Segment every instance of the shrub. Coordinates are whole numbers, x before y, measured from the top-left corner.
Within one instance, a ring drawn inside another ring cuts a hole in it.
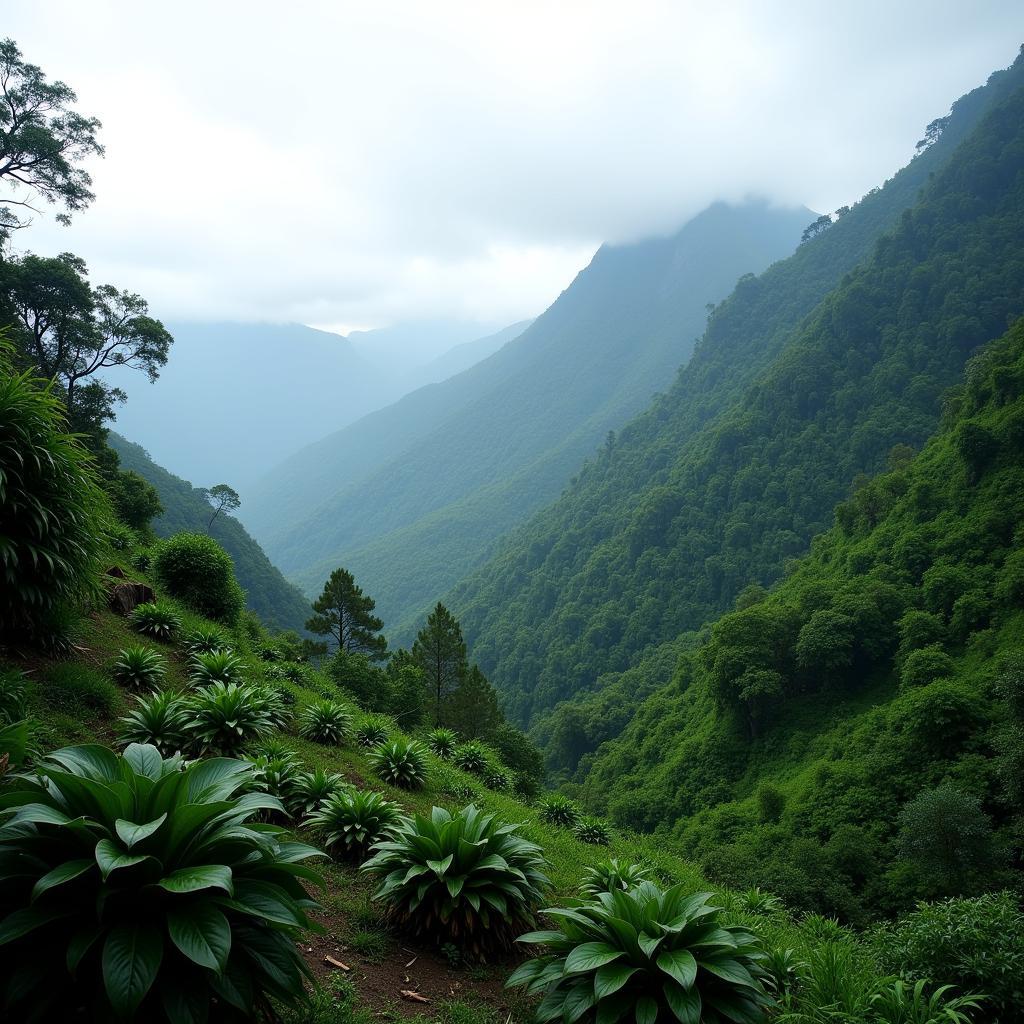
[[[186,702],[181,696],[170,691],[162,691],[146,696],[137,696],[137,704],[120,721],[122,729],[118,739],[121,744],[147,744],[155,746],[166,757],[185,748],[189,717]]]
[[[480,744],[472,741],[458,746],[452,755],[452,762],[461,770],[477,775],[483,775],[490,766],[491,760],[486,749]]]
[[[596,818],[588,817],[581,819],[573,829],[574,836],[582,842],[594,845],[608,845],[611,840],[611,830],[607,824]]]
[[[294,941],[299,930],[312,927],[307,912],[315,906],[299,879],[320,880],[300,862],[318,853],[313,848],[286,840],[277,828],[247,822],[257,809],[280,807],[274,798],[257,794],[235,797],[250,775],[245,764],[214,760],[183,767],[180,758],[163,759],[154,746],[131,745],[122,756],[93,745],[60,749],[40,766],[40,777],[18,778],[0,813],[0,887],[4,893],[0,935],[4,940],[5,1008],[9,1020],[74,1020],[86,1006],[90,1019],[253,1020],[263,1011],[270,996],[292,1006],[303,999],[308,972]]]
[[[242,683],[243,664],[241,659],[229,651],[223,650],[216,650],[211,652],[195,654],[189,665],[189,681],[195,686],[206,686],[216,682],[226,683]]]
[[[117,552],[122,552],[130,550],[136,541],[136,536],[133,531],[126,526],[116,522],[109,522],[106,527],[106,534],[107,542],[111,550]]]
[[[369,755],[371,765],[382,780],[394,786],[406,789],[421,789],[426,781],[427,766],[426,751],[419,743],[399,737],[379,747]]]
[[[761,1021],[772,1002],[764,989],[763,951],[758,939],[743,928],[726,924],[721,910],[710,905],[710,893],[686,894],[682,883],[663,891],[647,880],[628,891],[616,890],[599,894],[592,901],[570,909],[548,909],[544,914],[559,919],[560,929],[523,935],[518,941],[546,946],[549,952],[528,961],[514,972],[507,984],[525,986],[528,993],[545,993],[537,1015],[540,1022],[589,1014],[608,1022],[629,1014],[642,1024],[664,1021],[696,1022]]]
[[[280,800],[287,810],[301,770],[301,763],[296,755],[291,751],[279,752],[275,751],[269,752],[262,751],[245,759],[252,767],[252,789],[269,794]]]
[[[338,793],[328,798],[308,820],[308,826],[322,831],[326,849],[333,854],[362,860],[371,845],[391,836],[402,817],[400,807],[374,791],[352,790]]]
[[[227,623],[235,623],[244,605],[244,595],[235,578],[233,564],[229,555],[209,536],[191,533],[179,533],[158,545],[151,565],[155,578],[168,594],[181,600],[203,616]]]
[[[512,775],[500,766],[491,764],[484,773],[482,779],[485,786],[493,791],[502,792],[509,790],[512,785]]]
[[[559,795],[551,795],[541,799],[538,803],[538,815],[541,821],[552,825],[573,829],[581,822],[581,814],[579,809],[573,801]]]
[[[1008,1022],[1015,1020],[1024,1001],[1024,916],[1015,893],[1004,892],[919,904],[917,909],[894,924],[882,926],[876,930],[873,943],[883,970],[928,979],[939,985],[954,984],[961,988],[985,993],[994,1019]]]
[[[449,759],[454,753],[457,742],[457,736],[453,730],[443,727],[439,727],[430,731],[427,736],[427,746],[434,755],[442,759]]]
[[[954,672],[954,664],[952,659],[937,643],[910,652],[905,659],[900,674],[900,686],[905,689],[925,686],[938,679],[951,676]]]
[[[951,996],[952,986],[943,986],[933,991],[930,995],[926,993],[924,980],[920,980],[911,986],[901,978],[883,983],[871,997],[872,1019],[880,1024],[903,1024],[908,1021],[914,1024],[970,1024],[974,1016],[969,1011],[980,1009],[982,997],[975,995]]]
[[[231,647],[224,633],[219,628],[202,625],[191,630],[184,639],[183,647],[185,652],[190,658],[194,659],[201,655],[210,654],[221,651],[231,652]]]
[[[123,701],[123,696],[118,687],[100,673],[77,663],[60,663],[49,668],[45,677],[39,682],[39,693],[49,706],[73,716],[94,714],[109,717],[116,713]]]
[[[26,714],[26,691],[24,675],[20,671],[0,669],[0,725],[15,722],[24,718]]]
[[[180,618],[171,606],[163,601],[138,604],[131,614],[131,621],[137,631],[155,639],[167,641],[171,640],[180,627]]]
[[[299,715],[299,734],[305,738],[325,745],[341,745],[348,737],[351,730],[353,717],[351,709],[345,703],[324,698],[312,701]]]
[[[137,690],[145,689],[150,690],[158,688],[165,674],[166,663],[163,657],[155,650],[142,646],[133,646],[120,651],[112,670],[112,674],[116,682],[123,686]]]
[[[187,732],[192,745],[201,751],[226,755],[235,755],[266,737],[273,729],[260,694],[252,687],[235,684],[214,683],[207,687],[200,688],[188,702],[187,715]]]
[[[252,688],[261,702],[265,713],[269,720],[273,730],[283,730],[290,725],[292,718],[292,713],[290,705],[282,695],[281,691],[274,687],[269,685],[252,684]]]
[[[363,747],[368,748],[376,747],[386,742],[390,734],[389,722],[385,719],[377,716],[367,716],[355,730],[355,737],[358,744]]]
[[[348,785],[340,774],[328,772],[319,766],[309,771],[300,773],[296,778],[289,797],[287,808],[294,817],[302,819],[314,813],[322,803],[344,789]]]
[[[595,896],[600,893],[618,890],[628,890],[649,878],[649,871],[640,864],[627,864],[613,858],[584,869],[583,878],[578,890],[585,896]]]
[[[764,891],[757,885],[739,894],[737,902],[738,909],[751,914],[768,915],[783,911],[783,904],[779,897]]]
[[[104,527],[109,511],[96,481],[90,457],[76,439],[64,432],[64,407],[47,383],[28,373],[14,374],[9,346],[0,340],[0,581],[0,637],[24,643],[63,644],[67,614],[99,596],[99,560],[102,554]]]
[[[383,903],[393,923],[433,946],[451,942],[469,958],[482,959],[493,952],[508,949],[517,931],[532,922],[535,909],[549,883],[544,873],[545,863],[541,849],[518,834],[518,826],[509,825],[471,805],[455,814],[434,806],[429,817],[419,815],[401,820],[392,839],[376,844],[373,855],[360,870],[383,880],[373,898]]]

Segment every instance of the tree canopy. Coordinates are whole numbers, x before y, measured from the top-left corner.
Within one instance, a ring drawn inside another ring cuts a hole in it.
[[[370,660],[379,661],[386,657],[387,641],[380,632],[384,623],[372,613],[376,603],[355,583],[353,575],[344,568],[338,568],[331,573],[320,596],[313,602],[314,615],[307,621],[306,627],[310,632],[332,638],[336,650],[348,655],[365,654]]]

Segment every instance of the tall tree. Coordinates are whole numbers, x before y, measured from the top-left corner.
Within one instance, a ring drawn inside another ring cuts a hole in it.
[[[445,697],[455,689],[467,671],[467,653],[459,622],[440,601],[428,617],[427,622],[416,638],[412,650],[413,660],[424,672],[435,700],[435,719],[439,725],[442,721],[442,705]]]
[[[348,654],[364,654],[372,660],[379,661],[386,657],[387,641],[380,633],[383,622],[372,613],[376,603],[356,584],[352,574],[342,567],[332,572],[320,596],[313,604],[314,615],[306,622],[306,628],[311,632],[333,638],[338,650]]]
[[[95,137],[101,123],[96,118],[86,117],[71,109],[77,98],[73,90],[61,81],[49,82],[40,68],[26,62],[14,41],[8,38],[0,42],[0,182],[8,191],[0,197],[0,237],[28,223],[26,212],[35,210],[33,199],[38,198],[58,208],[57,220],[67,224],[71,213],[84,209],[94,198],[91,177],[79,164],[87,157],[103,155],[103,148]]]
[[[241,499],[237,492],[227,484],[221,483],[214,486],[208,490],[204,489],[204,495],[214,510],[207,524],[207,533],[209,533],[215,520],[220,514],[233,512],[240,507]]]
[[[489,741],[504,719],[501,711],[497,692],[475,663],[464,675],[445,702],[445,722],[466,738],[476,738]]]

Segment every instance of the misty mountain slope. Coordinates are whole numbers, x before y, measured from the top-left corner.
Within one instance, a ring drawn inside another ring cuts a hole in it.
[[[414,611],[410,592],[396,585],[386,597],[379,584],[397,573],[416,573],[417,545],[407,545],[393,561],[386,538],[483,490],[500,485],[556,449],[564,448],[559,472],[534,479],[526,474],[515,492],[479,496],[493,511],[475,516],[478,532],[455,537],[458,561],[433,582],[432,595],[454,582],[503,528],[555,496],[584,454],[645,404],[687,358],[706,318],[705,305],[726,295],[742,272],[761,269],[792,250],[811,213],[751,203],[736,208],[716,203],[673,236],[626,246],[604,246],[559,299],[519,338],[435,394],[455,408],[429,431],[414,423],[415,443],[353,486],[344,488],[288,531],[264,539],[283,570],[312,589],[329,566],[348,563],[351,553],[372,542],[384,560],[367,561],[363,582],[388,622],[395,622]]]
[[[534,321],[522,320],[490,335],[456,345],[447,351],[430,360],[417,370],[417,375],[424,384],[440,382],[466,370],[495,353],[503,346],[523,333]]]
[[[935,427],[942,390],[954,382],[972,348],[999,334],[1021,306],[1021,212],[1015,186],[1020,158],[1019,87],[1024,77],[1021,61],[957,103],[944,137],[880,190],[869,195],[831,229],[758,279],[745,280],[712,318],[704,340],[670,392],[622,431],[557,503],[505,540],[495,558],[456,589],[450,598],[482,667],[503,691],[510,710],[526,723],[636,664],[644,655],[724,610],[746,583],[775,580],[788,559],[802,553],[859,471],[876,472],[895,443],[919,444]],[[581,745],[584,750],[606,738],[597,727]],[[924,183],[926,200],[900,215]],[[872,257],[851,275],[850,265],[874,249]],[[840,287],[821,302],[829,278]],[[873,240],[896,221],[895,236]],[[549,738],[560,731],[548,722]]]
[[[311,611],[309,603],[297,588],[290,584],[270,561],[258,544],[234,517],[219,515],[209,533],[231,556],[239,582],[245,591],[247,607],[258,614],[261,620],[272,628],[303,630]],[[119,456],[121,468],[138,473],[158,491],[165,512],[152,524],[157,536],[166,537],[180,531],[204,533],[213,510],[200,492],[189,483],[156,464],[142,447],[111,431],[107,441]]]

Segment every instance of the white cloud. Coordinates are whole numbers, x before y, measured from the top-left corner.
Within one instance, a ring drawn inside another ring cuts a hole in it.
[[[40,220],[20,241],[43,253],[71,248],[88,259],[95,277],[145,293],[157,315],[371,325],[434,315],[509,321],[538,312],[558,294],[600,242],[671,230],[710,201],[756,194],[826,210],[855,199],[906,161],[925,123],[1013,56],[1024,33],[1024,6],[991,0],[823,3],[807,1],[730,3],[632,2],[238,3],[180,0],[175,4],[8,0],[3,31],[16,38],[26,57],[79,90],[82,110],[101,116],[107,157],[95,166],[97,203],[65,231]]]

